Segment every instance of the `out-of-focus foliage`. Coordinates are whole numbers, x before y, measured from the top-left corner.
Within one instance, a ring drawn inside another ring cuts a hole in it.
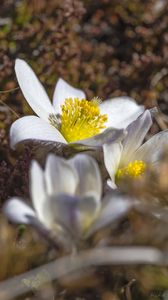
[[[72,84],[79,86],[88,92],[89,97],[97,95],[103,98],[123,94],[129,94],[141,102],[147,101],[148,106],[152,106],[154,100],[158,98],[158,92],[160,100],[164,100],[166,96],[167,77],[163,69],[167,68],[167,21],[168,23],[166,1],[153,0],[143,1],[131,1],[125,0],[121,2],[108,0],[99,2],[70,0],[61,1],[53,0],[50,4],[42,0],[35,0],[27,1],[5,1],[1,11],[1,57],[2,61],[1,68],[1,84],[9,86],[15,85],[14,81],[9,83],[9,78],[13,79],[13,69],[14,59],[19,56],[29,61],[46,86],[53,89],[57,77],[62,76]],[[162,70],[163,78],[157,76]]]
[[[148,108],[158,104],[163,113],[151,130],[154,134],[160,129],[167,129],[168,97],[168,8],[166,0],[125,0],[121,1],[111,0],[92,1],[88,0],[54,0],[50,1],[42,0],[7,0],[1,2],[0,13],[0,91],[10,90],[18,87],[14,72],[14,64],[15,58],[20,57],[29,62],[47,89],[51,97],[56,80],[61,76],[70,83],[85,90],[89,99],[96,95],[103,99],[123,95],[133,96],[139,103],[145,104]],[[73,278],[58,282],[56,299],[100,299],[107,300],[128,299],[160,299],[158,295],[168,287],[167,274],[167,268],[151,267],[142,267],[138,269],[125,267],[121,268],[108,267],[95,270],[90,273]],[[32,113],[19,89],[0,94],[0,197],[1,205],[8,197],[16,195],[28,197],[28,171],[33,154],[28,147],[21,155],[9,149],[8,131],[11,123],[19,116]],[[43,251],[46,246],[31,230],[26,229],[20,238],[20,228],[8,226],[5,221],[0,220],[0,256],[1,260],[0,279],[4,279],[13,275],[27,270],[55,257],[51,250],[46,258]],[[167,227],[165,221],[157,219],[145,208],[140,211],[133,211],[119,224],[102,232],[98,233],[86,247],[96,245],[103,235],[105,243],[112,245],[151,245],[167,250]],[[136,196],[147,199],[145,205],[154,205],[159,209],[167,205],[168,169],[166,154],[156,172],[151,171],[144,180],[138,183],[127,183],[120,186],[128,194],[132,193]],[[29,299],[43,299],[34,296]],[[151,293],[152,288],[157,291]]]
[[[35,234],[34,239],[30,230],[24,226],[19,226],[16,230],[9,225],[1,218],[0,235],[1,250],[0,253],[1,264],[0,275],[0,280],[3,280],[7,278],[23,272],[32,265],[34,267],[43,261],[42,256],[44,253],[45,245],[38,243],[38,239]]]

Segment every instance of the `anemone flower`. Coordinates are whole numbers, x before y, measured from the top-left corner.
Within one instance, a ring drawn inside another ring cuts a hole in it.
[[[126,176],[133,178],[139,178],[148,168],[156,165],[160,158],[165,146],[168,146],[168,130],[162,131],[155,135],[143,144],[144,139],[152,124],[151,111],[147,110],[126,128],[127,132],[127,136],[121,142],[105,144],[103,147],[104,156],[104,160],[105,166],[110,176],[110,180],[108,180],[108,184],[113,188],[116,188],[117,184],[120,180]]]
[[[101,201],[102,193],[102,183],[100,173],[97,162],[90,156],[83,154],[78,154],[73,159],[66,160],[50,153],[46,161],[45,169],[43,171],[39,164],[35,161],[32,162],[30,173],[30,192],[34,209],[29,206],[21,199],[17,197],[12,198],[7,201],[3,209],[3,211],[8,218],[14,223],[29,224],[41,224],[48,230],[52,230],[61,227],[72,236],[82,238],[91,234],[100,228],[103,227],[119,218],[129,210],[131,203],[129,199],[123,199],[119,196],[116,197],[110,194]]]
[[[16,60],[15,68],[17,79],[24,96],[31,107],[38,116],[26,116],[19,119],[14,122],[11,127],[10,132],[11,147],[15,148],[16,144],[26,140],[35,140],[55,142],[57,144],[78,144],[93,147],[100,146],[106,141],[114,141],[123,136],[123,129],[140,115],[145,107],[137,105],[133,99],[126,97],[122,97],[116,98],[102,102],[95,98],[88,102],[84,92],[71,86],[62,79],[59,79],[56,85],[52,105],[42,85],[29,65],[24,61],[20,59]]]

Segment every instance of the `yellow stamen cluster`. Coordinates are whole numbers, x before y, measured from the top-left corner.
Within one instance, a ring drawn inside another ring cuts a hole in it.
[[[140,161],[136,160],[134,162],[130,162],[127,166],[119,169],[118,170],[116,174],[116,179],[121,179],[123,177],[128,176],[133,178],[137,178],[141,176],[144,172],[146,168],[146,164],[143,161],[139,160]]]
[[[73,98],[68,98],[70,99],[66,99],[64,103],[61,108],[62,108],[62,112],[60,117],[61,123],[60,127],[60,131],[64,137],[68,142],[73,142],[79,140],[86,139],[84,138],[89,138],[99,133],[100,133],[101,129],[105,128],[104,124],[107,120],[107,115],[101,115],[100,112],[98,104],[94,101],[89,101],[84,99],[80,100],[77,98],[71,99]]]

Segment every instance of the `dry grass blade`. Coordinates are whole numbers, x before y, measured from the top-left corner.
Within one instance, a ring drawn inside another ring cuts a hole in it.
[[[0,283],[0,298],[6,300],[11,300],[18,296],[24,294],[32,289],[32,285],[26,284],[24,283],[34,281],[40,274],[40,284],[41,286],[49,281],[54,280],[86,267],[106,265],[128,265],[137,264],[167,265],[168,261],[168,255],[155,248],[149,247],[137,247],[116,247],[96,249],[88,251],[81,252],[78,256],[68,256],[58,259],[54,262],[51,262],[26,273],[16,276],[13,278]]]

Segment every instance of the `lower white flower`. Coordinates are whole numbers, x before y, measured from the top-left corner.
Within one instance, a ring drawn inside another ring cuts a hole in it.
[[[24,202],[20,198],[16,197],[9,199],[4,206],[3,211],[8,218],[14,223],[31,224],[39,224],[38,221],[49,230],[55,229],[57,224],[72,234],[73,236],[82,238],[91,234],[100,228],[114,221],[126,213],[131,206],[132,202],[128,199],[122,199],[122,197],[109,194],[101,203],[102,191],[102,182],[98,166],[95,160],[89,156],[84,154],[79,154],[69,160],[64,159],[50,154],[47,158],[45,169],[44,172],[36,161],[33,161],[30,172],[30,191],[34,209],[30,207]]]
[[[162,131],[155,135],[142,145],[144,139],[152,124],[151,111],[147,110],[126,128],[127,132],[127,136],[123,140],[122,142],[105,144],[103,147],[104,156],[104,160],[105,166],[110,176],[110,180],[108,180],[108,184],[113,188],[117,188],[117,183],[122,177],[128,176],[131,178],[137,178],[143,174],[148,167],[154,165],[159,161],[160,157],[163,152],[165,146],[168,146],[168,130]]]
[[[18,59],[17,58],[15,66],[16,75],[21,89],[27,101],[31,107],[38,116],[25,116],[15,121],[12,125],[10,131],[10,137],[11,145],[13,148],[20,142],[31,139],[32,140],[48,141],[63,144],[80,144],[92,147],[102,145],[105,141],[112,140],[121,139],[123,135],[123,129],[140,115],[144,111],[144,107],[136,104],[134,100],[127,97],[122,97],[116,98],[102,102],[96,98],[91,101],[87,101],[84,91],[72,87],[62,79],[58,80],[54,93],[53,102],[53,106],[51,103],[43,87],[33,71],[25,61]]]

